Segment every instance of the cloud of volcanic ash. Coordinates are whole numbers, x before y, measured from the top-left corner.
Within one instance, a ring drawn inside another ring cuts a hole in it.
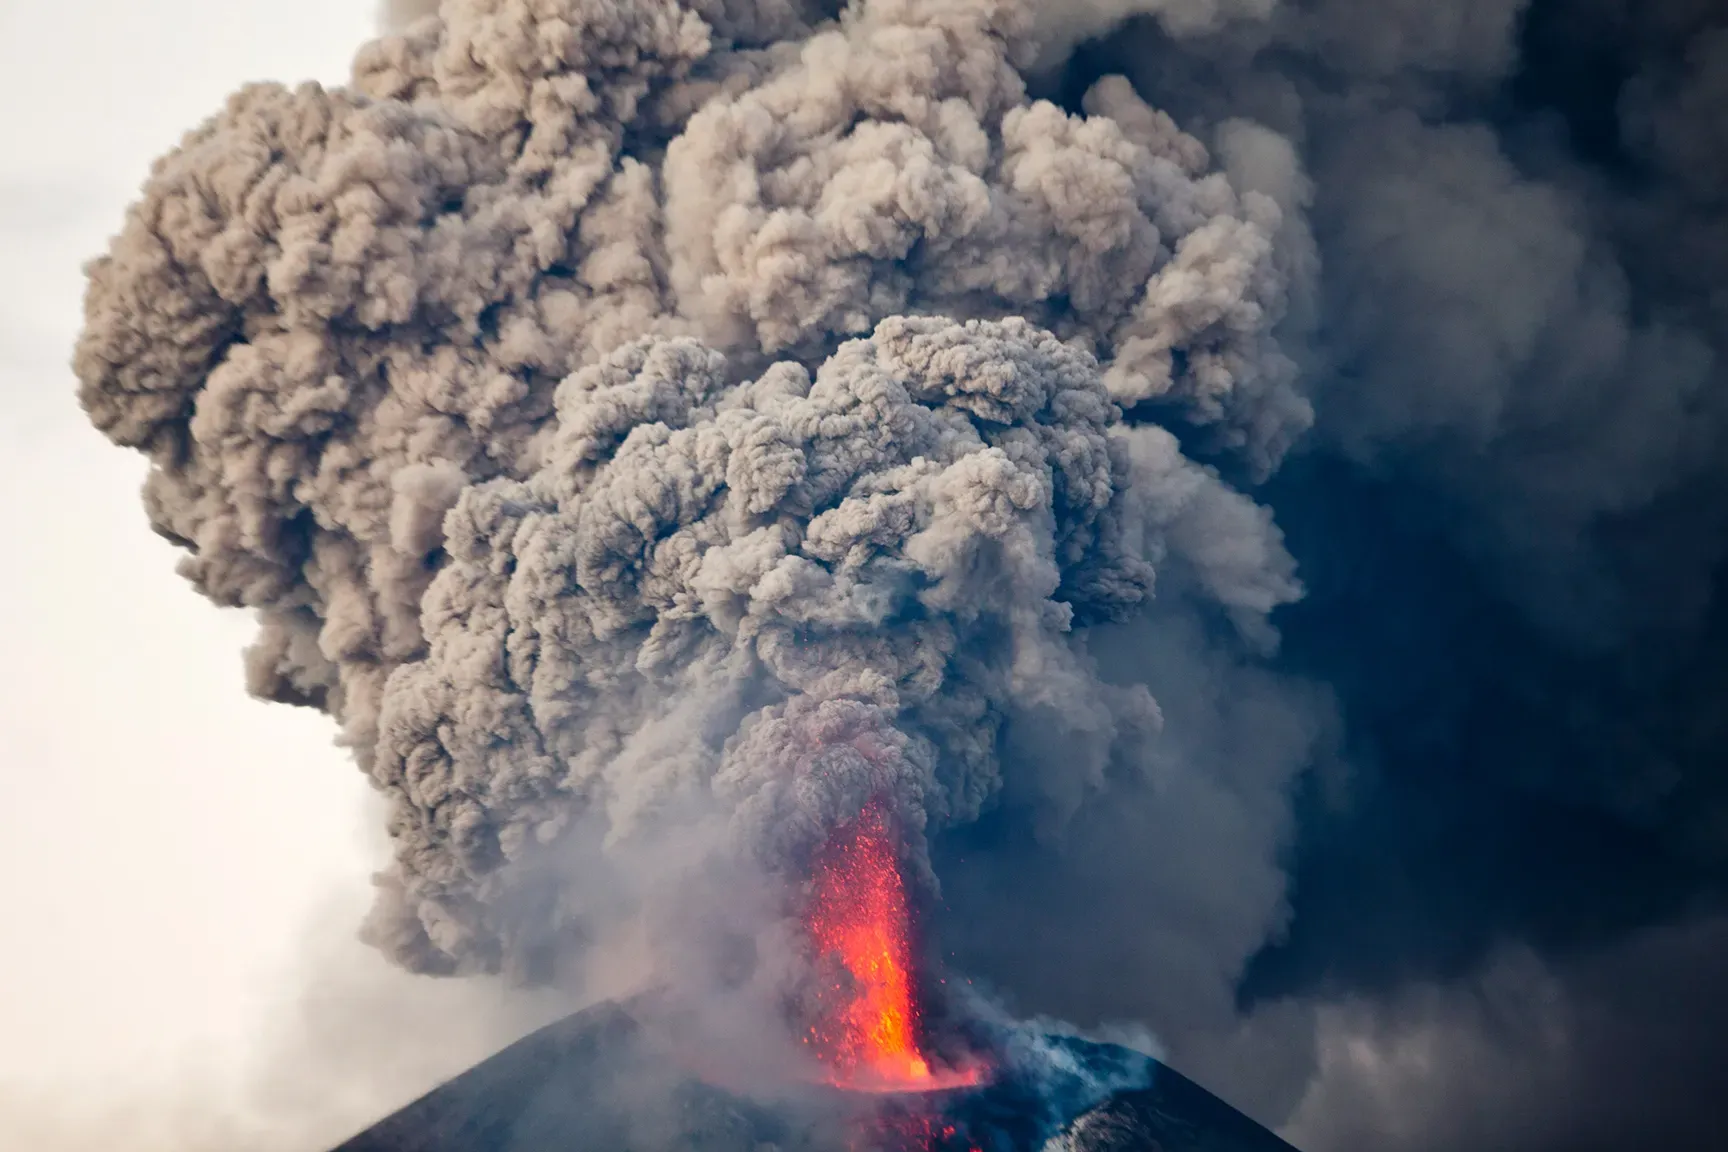
[[[1444,1035],[1444,1051],[1550,1061],[1542,1114],[1506,1124],[1551,1147],[1611,1038],[1657,1043],[1589,980],[1603,954],[1655,988],[1649,934],[1728,898],[1728,793],[1720,767],[1727,497],[1728,27],[1709,3],[1533,0],[444,0],[389,0],[346,88],[249,86],[161,162],[91,281],[76,365],[94,424],[153,461],[145,506],[201,592],[260,617],[246,672],[257,695],[326,711],[389,805],[394,862],[381,877],[366,936],[408,969],[572,984],[592,957],[626,950],[711,1013],[742,996],[745,1015],[806,977],[789,913],[827,836],[867,804],[886,805],[931,946],[1021,1012],[1150,1025],[1174,1062],[1271,1124],[1293,1114],[1318,1148],[1396,1137],[1338,1052]],[[1499,1028],[1469,989],[1502,987],[1505,954],[1586,1027]],[[1487,1082],[1436,1072],[1414,1092],[1435,1112],[1474,1110]],[[1630,1078],[1624,1124],[1682,1103]]]
[[[1709,1148],[1721,1111],[1702,1083],[1722,990],[1699,963],[1671,965],[1639,941],[1692,924],[1728,898],[1728,792],[1721,766],[1728,525],[1728,168],[1728,24],[1719,4],[1469,0],[1436,4],[1303,0],[1183,28],[1158,4],[1114,6],[1127,20],[1083,39],[1032,88],[1069,105],[1102,76],[1117,74],[1223,157],[1238,188],[1263,190],[1283,205],[1288,257],[1312,261],[1313,277],[1294,280],[1282,337],[1317,413],[1311,435],[1257,497],[1274,509],[1309,594],[1280,614],[1280,670],[1325,681],[1340,706],[1347,775],[1305,788],[1297,806],[1289,933],[1252,963],[1238,991],[1250,1015],[1343,998],[1354,1030],[1383,1052],[1405,1043],[1434,1057],[1401,1066],[1384,1111],[1347,1089],[1315,1091],[1299,1132],[1318,1147],[1474,1147],[1575,1148],[1612,1067],[1619,1145]],[[1469,990],[1499,985],[1504,951],[1525,949],[1564,1022],[1549,1031],[1526,1029]],[[1673,989],[1697,1030],[1592,985],[1588,956],[1615,955],[1629,987]],[[1472,1050],[1551,1072],[1513,1101],[1506,1082],[1455,1074]],[[1434,1122],[1407,1139],[1393,1129],[1401,1100],[1412,1115],[1497,1116],[1488,1129]],[[1325,1007],[1318,1050],[1336,1089],[1338,1017]],[[1299,162],[1267,167],[1281,143]]]
[[[1721,14],[1693,0],[1647,6],[1591,0],[1574,21],[1544,0],[1461,0],[1440,4],[1317,1],[1265,5],[1264,19],[1215,20],[1193,29],[1172,22],[1161,4],[1115,5],[1141,14],[1075,54],[1062,87],[1117,70],[1191,131],[1210,138],[1248,120],[1297,150],[1304,178],[1291,189],[1321,268],[1307,345],[1287,341],[1319,414],[1315,442],[1377,477],[1412,481],[1434,495],[1449,532],[1526,616],[1578,643],[1611,646],[1656,623],[1695,622],[1704,609],[1721,526],[1720,466],[1728,419],[1720,378],[1725,254],[1720,106],[1726,72]],[[1706,493],[1688,515],[1667,508],[1663,558],[1693,542],[1683,561],[1629,570],[1624,537],[1677,492]]]
[[[154,527],[185,549],[184,575],[214,602],[255,610],[261,629],[245,664],[255,694],[326,711],[388,803],[394,862],[380,877],[366,937],[411,971],[578,981],[584,956],[634,932],[673,989],[776,988],[788,982],[787,906],[828,835],[870,803],[887,806],[918,899],[938,897],[931,843],[1007,805],[1027,815],[1039,844],[1057,845],[1114,790],[1157,804],[1161,775],[1194,784],[1214,807],[1191,827],[1237,836],[1257,883],[1248,907],[1192,870],[1167,884],[1202,911],[1190,947],[1222,990],[1282,916],[1283,789],[1308,754],[1303,736],[1285,739],[1238,794],[1159,760],[1161,712],[1143,681],[1104,669],[1086,634],[1159,598],[1205,660],[1272,650],[1271,613],[1301,593],[1272,515],[1231,483],[1269,476],[1312,418],[1277,336],[1304,264],[1277,197],[1233,182],[1217,159],[1117,77],[1100,78],[1074,111],[1028,97],[1022,70],[1039,57],[1041,29],[1024,0],[868,0],[841,11],[791,0],[455,0],[387,11],[398,30],[363,49],[348,88],[249,86],[159,162],[110,251],[93,265],[76,365],[88,414],[104,434],[153,461],[144,499]]]

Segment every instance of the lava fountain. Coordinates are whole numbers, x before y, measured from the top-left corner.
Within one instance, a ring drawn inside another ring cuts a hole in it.
[[[824,971],[833,973],[833,982],[821,989],[823,1005],[805,1038],[835,1086],[850,1090],[889,1093],[931,1092],[975,1086],[984,1079],[981,1066],[934,1069],[924,1047],[909,903],[892,828],[883,804],[871,803],[852,822],[837,827],[815,862],[812,888],[804,922]]]

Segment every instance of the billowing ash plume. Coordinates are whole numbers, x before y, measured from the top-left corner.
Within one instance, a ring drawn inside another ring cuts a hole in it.
[[[1711,0],[1451,0],[1283,0],[1265,13],[1183,30],[1156,4],[1077,50],[1038,87],[1071,105],[1097,77],[1118,73],[1226,159],[1236,185],[1272,194],[1305,229],[1318,273],[1312,297],[1293,293],[1284,335],[1317,412],[1312,436],[1259,497],[1276,509],[1309,595],[1280,616],[1283,668],[1327,681],[1339,699],[1349,783],[1312,776],[1298,804],[1290,933],[1256,958],[1237,988],[1249,1019],[1265,1027],[1302,1005],[1345,996],[1362,1031],[1346,1038],[1300,1027],[1258,1051],[1321,1053],[1317,1100],[1341,1114],[1305,1122],[1318,1147],[1455,1148],[1715,1147],[1725,1123],[1719,1096],[1702,1086],[1722,1061],[1715,982],[1628,945],[1646,931],[1719,924],[1728,889],[1728,777],[1722,772],[1728,517],[1728,13]],[[1505,949],[1530,948],[1555,987],[1543,1035],[1467,1006],[1486,997]],[[1119,1011],[1127,994],[1063,974],[1053,945],[1038,986],[1074,1003],[1098,995]],[[1624,955],[1622,1000],[1583,986],[1580,956]],[[1297,182],[1260,167],[1273,133],[1302,159]],[[1439,985],[1447,1020],[1414,1022],[1404,997]],[[1631,1005],[1665,998],[1697,1024],[1654,1024]],[[1524,1078],[1454,1076],[1446,1064],[1482,1068],[1473,1045]],[[1351,1103],[1384,1092],[1398,1124],[1348,1115]],[[1422,1093],[1402,1091],[1403,1061],[1412,1053]],[[1423,1034],[1456,1030],[1469,1040],[1438,1049]],[[1164,947],[1151,926],[1135,942],[1150,956]],[[1596,1110],[1606,1081],[1614,1117]],[[1173,732],[1179,707],[1160,693]],[[1260,143],[1232,153],[1230,135]]]
[[[658,897],[631,863],[668,847],[785,872],[870,797],[887,798],[911,832],[971,823],[1004,794],[1004,726],[1032,717],[1065,758],[1040,820],[1055,829],[1112,777],[1141,775],[1160,716],[1144,686],[1103,681],[1073,630],[1135,609],[1171,562],[1256,645],[1272,640],[1265,616],[1300,593],[1271,515],[1190,459],[1148,412],[1257,477],[1270,473],[1311,418],[1275,336],[1302,260],[1274,196],[1233,186],[1202,146],[1115,76],[1092,84],[1079,113],[1028,98],[1020,70],[1038,56],[1041,32],[1025,0],[866,0],[835,16],[789,0],[452,0],[360,53],[350,88],[250,86],[160,163],[109,254],[94,265],[77,367],[94,423],[153,460],[145,501],[158,530],[187,549],[184,572],[214,602],[256,609],[262,628],[246,664],[257,695],[325,709],[390,804],[395,854],[368,931],[400,963],[425,972],[505,971],[540,980]],[[922,837],[906,846],[914,874],[933,881]]]
[[[914,879],[943,899],[934,943],[1017,1011],[1149,1024],[1179,1066],[1273,1125],[1289,1117],[1321,1147],[1466,1149],[1492,1133],[1523,1148],[1712,1147],[1727,1120],[1709,1078],[1722,1061],[1715,965],[1638,944],[1674,930],[1715,956],[1728,897],[1728,783],[1721,770],[1728,600],[1728,18],[1701,0],[386,0],[387,36],[362,50],[347,88],[251,86],[161,162],[92,282],[77,366],[96,425],[154,460],[146,503],[201,591],[262,619],[247,669],[258,695],[325,709],[391,804],[396,863],[383,878],[368,934],[409,968],[558,980],[620,930],[640,930],[673,983],[731,987],[755,936],[756,981],[795,981],[773,927],[777,899],[832,820],[871,797],[892,805]],[[1507,954],[1544,1004],[1537,1027],[1496,1019]],[[1544,1070],[1524,1084],[1437,1071],[1407,1052],[1470,1052],[1469,1066]]]

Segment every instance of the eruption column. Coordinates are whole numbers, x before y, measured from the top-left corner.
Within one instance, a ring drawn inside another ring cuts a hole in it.
[[[833,1071],[835,1082],[846,1087],[877,1087],[887,1090],[934,1088],[936,1078],[918,1043],[919,1011],[912,975],[911,926],[905,887],[888,822],[879,804],[872,804],[851,824],[838,829],[818,859],[806,923],[821,960],[839,963],[850,979],[835,991],[838,1000],[810,1030],[810,1043]]]

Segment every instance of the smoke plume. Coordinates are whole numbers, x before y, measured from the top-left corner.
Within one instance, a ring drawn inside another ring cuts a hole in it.
[[[1103,681],[1073,630],[1133,611],[1172,554],[1194,569],[1197,587],[1265,642],[1267,613],[1299,593],[1270,516],[1125,408],[1152,401],[1259,475],[1270,471],[1310,418],[1273,334],[1286,300],[1277,203],[1214,172],[1207,150],[1113,79],[1095,85],[1083,116],[1029,98],[1015,65],[1035,52],[1035,27],[1022,3],[867,3],[825,22],[788,5],[490,2],[455,3],[362,51],[348,90],[250,86],[159,165],[111,252],[94,266],[77,363],[87,410],[105,434],[152,457],[145,503],[158,530],[187,547],[186,575],[215,602],[257,609],[262,627],[246,663],[255,693],[329,711],[361,766],[390,799],[395,865],[382,879],[368,935],[411,970],[548,977],[655,897],[629,863],[683,843],[782,872],[874,795],[915,833],[972,823],[1008,786],[998,745],[1015,722],[1069,748],[1064,786],[1044,806],[1052,827],[1113,776],[1139,774],[1159,712],[1142,686]],[[911,837],[908,862],[930,881],[923,837]]]
[[[250,85],[160,161],[90,282],[76,366],[91,421],[153,462],[144,504],[201,593],[260,619],[245,671],[257,695],[325,711],[389,805],[394,862],[380,878],[366,937],[409,970],[566,984],[596,951],[640,935],[658,975],[694,995],[795,983],[782,906],[830,829],[872,800],[889,806],[938,947],[1017,1011],[1150,1026],[1176,1062],[1258,1116],[1327,1146],[1475,1147],[1483,1133],[1430,1125],[1411,1137],[1338,1052],[1441,1035],[1445,1052],[1547,1063],[1539,1108],[1503,1126],[1524,1148],[1566,1147],[1562,1105],[1624,1036],[1598,973],[1666,953],[1635,943],[1728,893],[1728,795],[1720,770],[1724,542],[1728,528],[1728,24],[1703,1],[1301,0],[390,0],[346,87]],[[1583,1026],[1499,1027],[1471,989],[1504,987],[1507,955]],[[1514,1107],[1482,1077],[1440,1075],[1400,1089],[1433,1110]],[[1626,1114],[1701,1106],[1631,1084]]]

